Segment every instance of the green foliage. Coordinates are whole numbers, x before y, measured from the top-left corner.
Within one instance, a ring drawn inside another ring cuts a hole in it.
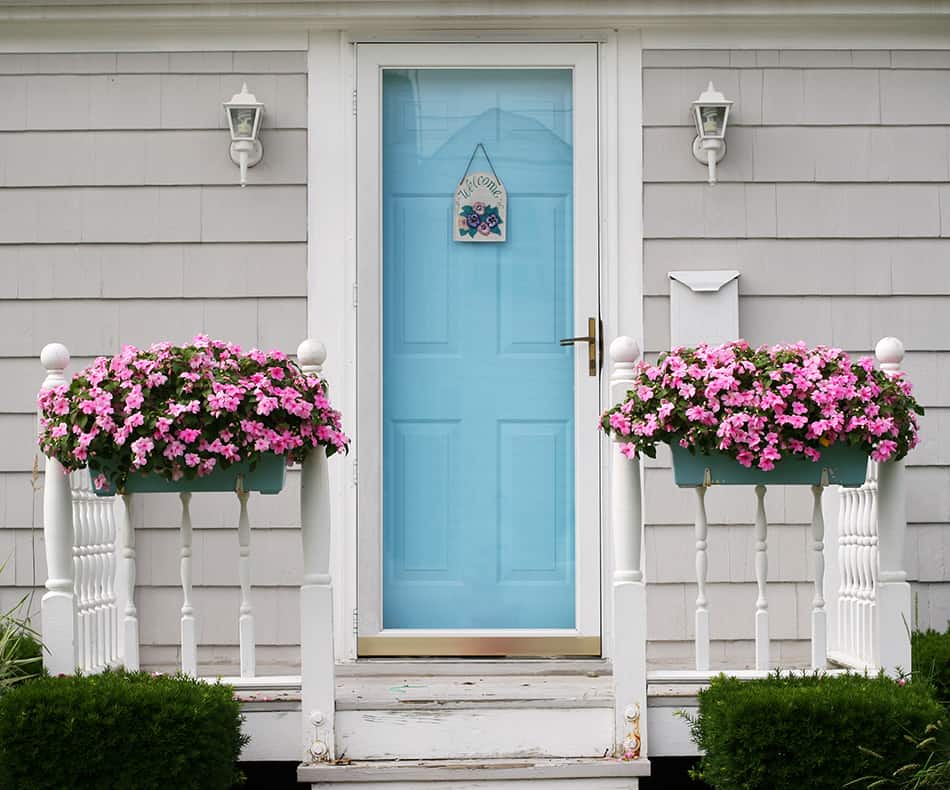
[[[933,686],[935,696],[945,706],[950,705],[950,627],[946,632],[942,633],[931,629],[926,631],[915,631],[912,636],[913,675],[916,680],[925,680]]]
[[[914,746],[914,755],[911,761],[895,768],[885,756],[873,751],[867,750],[880,764],[893,768],[885,774],[862,777],[851,784],[852,787],[864,788],[868,790],[947,790],[950,785],[950,734],[944,729],[943,721],[938,721],[925,727],[922,735],[917,736],[905,735],[905,739]]]
[[[31,628],[28,617],[22,616],[21,612],[29,597],[25,594],[15,606],[4,612],[0,612],[0,695],[12,686],[39,675],[42,671],[42,648],[38,640],[39,634]],[[6,563],[0,563],[1,574]]]
[[[0,698],[0,787],[24,790],[82,790],[95,788],[203,790],[227,790],[240,778],[236,763],[247,738],[240,733],[241,714],[231,687],[192,679],[115,671],[92,676],[45,677],[16,687]]]
[[[34,632],[25,623],[0,625],[0,693],[12,685],[37,676],[42,672],[42,646],[34,637]]]
[[[916,745],[905,738],[908,732],[923,732],[927,725],[939,720],[943,712],[926,684],[897,682],[883,676],[869,677],[858,675],[789,677],[776,674],[762,680],[745,681],[723,676],[714,679],[709,688],[700,692],[698,716],[691,721],[692,738],[705,753],[695,774],[717,790],[770,790],[805,787],[815,790],[836,790],[859,777],[891,772],[916,760]]]

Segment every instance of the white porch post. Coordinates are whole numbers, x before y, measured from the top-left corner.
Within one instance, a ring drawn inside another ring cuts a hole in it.
[[[77,656],[73,556],[74,532],[72,499],[69,478],[58,461],[47,457],[45,463],[43,506],[44,510],[44,537],[47,566],[46,592],[41,601],[42,635],[45,668],[53,675],[74,673],[78,663]],[[71,358],[64,344],[53,343],[45,346],[41,352],[41,362],[48,373],[40,389],[49,390],[67,382],[63,373]]]
[[[613,669],[615,700],[615,736],[614,749],[617,756],[635,759],[647,756],[646,695],[646,590],[641,568],[642,522],[641,470],[639,458],[628,458],[621,453],[619,440],[614,438],[611,469],[611,525],[614,561],[613,580]],[[622,400],[632,383],[639,349],[635,341],[628,337],[618,337],[610,344],[610,356],[613,363],[611,378],[611,394],[614,401]]]
[[[911,626],[911,593],[904,564],[904,548],[906,529],[906,487],[905,462],[901,460],[878,464],[878,505],[879,563],[876,610],[878,614],[878,622],[875,631],[878,647],[879,664],[889,675],[896,676],[898,671],[911,672],[910,630]],[[875,354],[882,370],[890,377],[898,375],[904,354],[903,344],[897,338],[887,337],[877,343]]]
[[[300,591],[301,645],[302,741],[304,762],[328,762],[336,759],[334,739],[335,688],[333,626],[333,604],[332,581],[329,570],[330,558],[330,534],[329,482],[327,458],[322,448],[316,448],[309,453],[301,468],[301,529],[303,549],[303,579]],[[326,358],[326,350],[322,343],[309,339],[300,344],[296,353],[304,373],[320,374]]]

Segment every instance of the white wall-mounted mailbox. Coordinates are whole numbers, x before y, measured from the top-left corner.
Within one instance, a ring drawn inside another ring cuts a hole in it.
[[[670,328],[671,346],[695,346],[700,343],[715,345],[739,339],[738,286],[739,271],[729,270],[715,270],[703,271],[669,271],[670,287]]]

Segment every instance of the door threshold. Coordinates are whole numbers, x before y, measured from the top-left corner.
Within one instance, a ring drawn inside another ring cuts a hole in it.
[[[611,661],[600,657],[580,658],[549,658],[507,659],[474,657],[466,658],[437,658],[429,657],[391,658],[362,657],[355,660],[336,664],[336,675],[343,677],[368,676],[406,676],[427,675],[431,676],[502,675],[585,675],[593,677],[613,674]]]

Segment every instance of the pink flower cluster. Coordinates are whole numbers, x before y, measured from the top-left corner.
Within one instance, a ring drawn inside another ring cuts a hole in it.
[[[112,471],[115,483],[121,490],[130,472],[155,473],[171,480],[199,477],[237,462],[254,461],[264,452],[283,454],[289,463],[301,461],[309,449],[323,445],[328,456],[348,449],[349,440],[342,431],[340,414],[331,408],[323,381],[316,375],[306,374],[280,351],[241,350],[238,346],[197,335],[190,344],[179,347],[160,342],[143,351],[127,345],[113,358],[99,357],[69,383],[40,393],[41,427],[39,443],[46,455],[57,459],[68,472],[90,464]],[[99,489],[108,486],[104,474],[93,481]]]
[[[753,348],[743,340],[718,346],[678,347],[660,355],[656,365],[639,363],[635,382],[624,401],[602,414],[601,428],[626,440],[620,449],[629,457],[642,453],[654,458],[656,442],[676,442],[699,453],[725,452],[744,466],[770,471],[783,457],[798,456],[818,462],[823,448],[839,442],[863,448],[876,462],[902,458],[919,443],[917,415],[925,413],[911,394],[911,384],[901,376],[890,378],[875,368],[871,358],[862,358],[853,364],[845,351],[821,346],[811,348],[802,343]]]

